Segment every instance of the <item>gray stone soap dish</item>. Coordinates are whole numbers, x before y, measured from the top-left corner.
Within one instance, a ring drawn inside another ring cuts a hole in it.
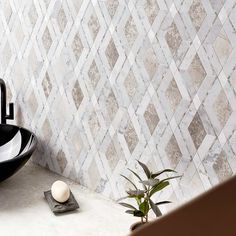
[[[79,206],[72,193],[73,192],[70,192],[70,196],[68,200],[64,203],[60,203],[58,202],[52,197],[51,190],[44,192],[44,195],[47,201],[49,206],[53,213],[58,214],[58,213],[62,213],[70,211],[73,211],[79,208]]]

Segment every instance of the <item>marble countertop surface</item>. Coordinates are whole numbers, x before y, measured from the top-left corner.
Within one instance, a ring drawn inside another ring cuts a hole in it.
[[[5,181],[0,183],[0,235],[5,236],[51,236],[100,236],[123,236],[128,235],[130,225],[138,220],[124,213],[125,209],[117,204],[96,193],[91,192],[72,181],[49,171],[30,162],[17,173],[17,174]],[[44,197],[43,192],[50,189],[51,184],[58,179],[65,181],[69,186],[81,208],[76,213],[69,213],[57,216],[52,213]]]

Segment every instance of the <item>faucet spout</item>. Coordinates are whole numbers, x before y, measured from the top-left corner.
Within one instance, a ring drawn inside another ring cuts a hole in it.
[[[0,79],[1,98],[1,124],[6,124],[6,120],[9,119],[14,119],[14,104],[12,103],[9,104],[9,113],[7,116],[6,109],[6,87],[5,83],[3,79]]]

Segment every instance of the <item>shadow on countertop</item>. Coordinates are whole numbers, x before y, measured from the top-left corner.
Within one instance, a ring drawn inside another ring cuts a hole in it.
[[[64,178],[52,172],[29,161],[20,171],[8,179],[0,183],[0,212],[20,209],[27,208],[33,205],[35,206],[43,201],[45,201],[44,197],[43,192],[51,188],[52,183],[58,179]]]

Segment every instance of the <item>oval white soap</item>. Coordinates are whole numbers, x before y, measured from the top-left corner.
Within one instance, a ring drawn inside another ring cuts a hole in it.
[[[70,190],[68,186],[65,182],[59,180],[57,181],[56,181],[52,184],[51,189],[51,193],[53,198],[58,202],[63,203],[67,201],[69,199],[70,195]]]

